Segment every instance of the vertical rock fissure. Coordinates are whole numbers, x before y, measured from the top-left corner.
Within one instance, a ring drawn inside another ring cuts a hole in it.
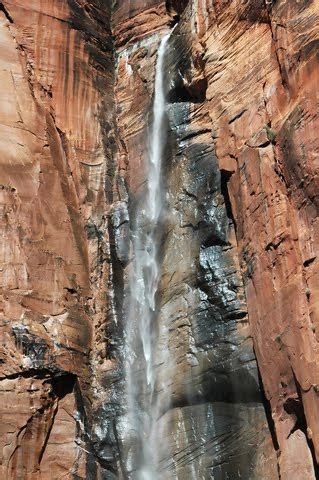
[[[263,404],[267,421],[268,427],[271,437],[273,445],[275,451],[278,452],[280,447],[279,446],[276,430],[274,422],[272,415],[271,406],[266,394],[261,375],[259,368],[258,369],[258,378],[260,387],[261,397]],[[279,467],[278,463],[277,462],[278,470],[278,475],[280,474]],[[255,351],[255,357],[257,358]]]
[[[41,462],[46,450],[50,437],[54,424],[55,418],[57,414],[59,406],[58,404],[60,403],[56,399],[51,416],[50,422],[49,422],[47,430],[38,458],[38,464],[40,467]]]
[[[0,11],[2,11],[7,19],[11,25],[13,22],[14,24],[13,19],[6,8],[5,7],[3,3],[1,1],[0,3]]]
[[[232,206],[228,189],[228,183],[233,173],[222,169],[220,170],[221,178],[221,192],[223,196],[225,204],[225,206],[228,218],[232,221],[236,235],[237,237],[237,225],[233,212]]]

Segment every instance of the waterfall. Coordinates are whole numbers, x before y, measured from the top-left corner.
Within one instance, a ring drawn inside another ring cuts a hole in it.
[[[129,438],[131,444],[128,462],[131,472],[131,478],[139,480],[156,480],[157,476],[156,441],[157,437],[156,432],[157,406],[155,396],[155,380],[154,355],[156,344],[155,328],[156,314],[156,296],[160,275],[160,270],[158,262],[159,245],[160,241],[159,226],[162,209],[162,197],[161,172],[163,150],[166,142],[166,130],[164,126],[165,109],[164,62],[167,45],[170,34],[166,34],[162,39],[159,47],[156,65],[152,122],[148,140],[148,145],[146,191],[138,205],[133,236],[133,259],[129,282],[129,300],[127,322],[125,335],[126,339],[126,384]]]

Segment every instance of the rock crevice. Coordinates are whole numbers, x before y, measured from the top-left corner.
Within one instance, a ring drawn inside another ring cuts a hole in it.
[[[164,67],[167,101],[162,179],[166,212],[161,224],[160,264],[161,274],[157,295],[159,312],[155,327],[159,341],[156,354],[157,398],[162,406],[160,424],[165,445],[158,453],[163,478],[184,478],[268,480],[312,480],[318,477],[319,434],[317,332],[318,328],[317,175],[318,139],[318,42],[319,8],[317,2],[276,1],[140,0],[39,1],[3,0],[0,4],[0,75],[2,90],[0,101],[1,239],[0,345],[1,478],[45,479],[58,478],[132,478],[130,460],[134,446],[124,443],[125,393],[123,346],[128,304],[136,210],[145,187],[148,132],[152,123],[155,66],[160,40],[173,26]],[[165,391],[160,387],[163,377],[171,379]]]

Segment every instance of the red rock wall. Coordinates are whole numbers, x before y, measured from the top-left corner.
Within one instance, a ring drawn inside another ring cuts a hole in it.
[[[277,1],[267,7],[261,2],[253,8],[245,9],[241,3],[214,5],[211,9],[209,32],[203,36],[206,46],[209,112],[216,129],[215,145],[220,167],[231,175],[228,186],[236,227],[239,252],[246,288],[247,302],[255,349],[265,391],[270,404],[280,450],[279,463],[282,468],[281,478],[313,478],[310,452],[307,446],[306,435],[318,458],[318,416],[317,299],[317,201],[316,197],[318,142],[317,130],[318,120],[318,2]],[[304,460],[297,459],[295,451],[304,451]]]
[[[90,355],[95,322],[104,317],[106,308],[104,271],[101,259],[104,247],[93,232],[105,229],[105,204],[106,160],[111,154],[105,147],[112,128],[107,124],[112,108],[113,60],[109,37],[110,16],[106,6],[79,5],[75,2],[10,0],[0,3],[1,57],[0,61],[1,91],[0,105],[1,197],[1,343],[0,352],[1,458],[0,477],[25,479],[85,476],[89,469],[85,453],[88,424],[85,418],[91,407],[88,401],[92,366]],[[99,301],[99,295],[103,295],[103,305]]]
[[[235,336],[241,355],[251,355],[251,335],[270,412],[268,427],[263,412],[239,407],[235,414],[228,405],[217,404],[215,418],[234,415],[258,448],[249,479],[277,480],[277,461],[281,480],[314,479],[319,452],[317,328],[319,294],[317,247],[318,69],[319,2],[315,1],[280,0],[272,1],[170,0],[166,1],[117,0],[111,13],[110,1],[3,0],[0,4],[0,158],[1,236],[0,385],[0,477],[9,479],[102,478],[100,470],[114,471],[121,468],[121,459],[100,445],[106,442],[117,448],[104,406],[108,403],[113,405],[121,375],[117,350],[122,327],[116,316],[121,310],[129,244],[125,244],[128,194],[138,192],[143,180],[143,149],[147,117],[152,97],[155,55],[159,37],[177,17],[180,24],[177,34],[188,42],[178,58],[189,55],[190,63],[181,90],[190,104],[187,127],[198,142],[214,149],[224,188],[217,201],[226,203],[231,227],[225,257],[235,272],[242,321],[236,322]],[[200,248],[194,233],[185,235],[174,225],[173,234],[181,237],[177,247],[168,239],[162,290],[175,288],[178,296],[182,285]],[[198,423],[211,418],[205,408],[196,406],[173,409],[168,421],[175,425],[199,418]],[[179,346],[174,344],[180,365],[174,373],[176,399],[184,398],[179,378],[188,372],[185,361],[190,334],[185,331]],[[180,163],[171,170],[168,180],[172,205],[185,185],[176,181],[184,175]],[[176,283],[170,286],[170,268],[180,252],[183,257],[177,267]],[[166,307],[172,316],[178,310],[188,315],[189,304]],[[203,376],[202,359],[198,370],[192,370],[194,384]],[[186,213],[194,222],[192,203]],[[124,237],[122,256],[117,246]],[[181,467],[180,474],[187,478],[188,470]],[[171,57],[172,71],[178,62]],[[183,167],[192,159],[185,155]]]

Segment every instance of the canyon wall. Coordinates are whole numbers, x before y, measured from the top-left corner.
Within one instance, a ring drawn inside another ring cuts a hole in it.
[[[107,299],[108,257],[106,217],[112,164],[113,98],[114,66],[108,1],[85,6],[74,2],[32,0],[28,3],[22,0],[0,3],[1,45],[0,147],[1,151],[1,361],[0,401],[1,407],[1,478],[30,479],[41,478],[95,478],[98,464],[89,452],[91,441],[93,372],[99,361],[96,337],[101,324],[105,322],[110,303]]]
[[[130,461],[135,445],[125,437],[125,384],[123,370],[123,333],[127,310],[132,252],[131,236],[138,202],[145,184],[145,161],[151,116],[157,48],[163,35],[176,25],[169,40],[165,69],[167,95],[166,144],[163,166],[163,181],[166,193],[166,214],[161,236],[161,277],[159,289],[157,377],[171,379],[163,391],[158,380],[157,394],[163,405],[159,422],[159,460],[161,478],[287,480],[316,479],[319,450],[317,339],[317,234],[318,87],[319,3],[315,0],[240,1],[204,0],[29,0],[3,0],[0,4],[0,74],[2,78],[0,99],[1,199],[1,345],[0,349],[1,479],[94,479],[135,478]]]

